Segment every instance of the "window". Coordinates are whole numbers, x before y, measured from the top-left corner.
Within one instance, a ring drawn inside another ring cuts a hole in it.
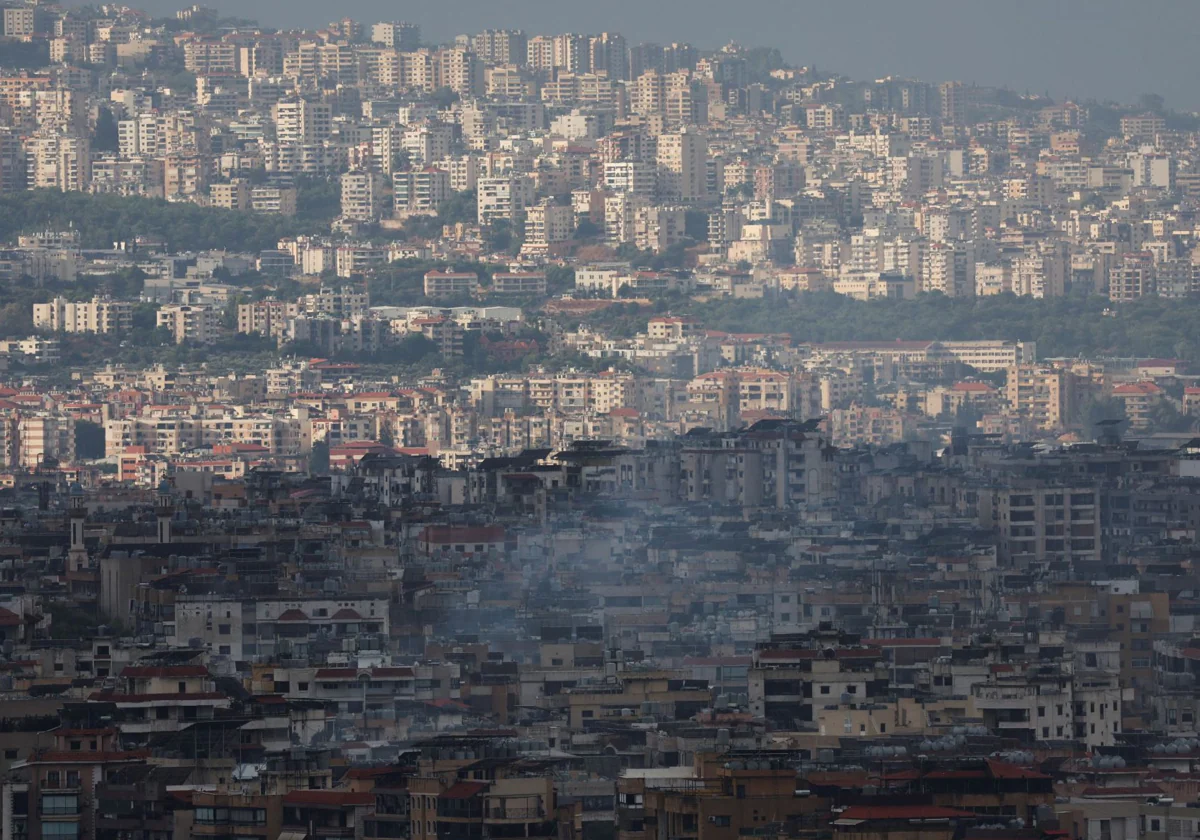
[[[79,836],[79,823],[71,821],[67,822],[51,822],[43,822],[41,828],[41,836],[47,840],[54,837],[54,840],[73,840]]]
[[[718,827],[731,827],[731,815],[715,815],[709,818],[712,824]]]
[[[79,804],[78,797],[74,795],[44,795],[41,799],[41,810],[44,815],[58,816],[75,814],[79,813]]]
[[[155,709],[155,713],[156,719],[164,720],[169,718],[169,707],[165,706],[160,706]]]
[[[830,685],[820,685],[820,695],[826,695],[830,694]]]
[[[186,682],[180,680],[177,684],[177,693],[183,694],[187,693],[187,687]]]
[[[219,635],[226,635],[226,636],[231,634],[231,625],[226,623],[218,624],[218,631]]]

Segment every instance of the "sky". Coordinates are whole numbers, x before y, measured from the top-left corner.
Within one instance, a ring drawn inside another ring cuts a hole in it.
[[[716,48],[733,39],[745,46],[777,46],[788,62],[865,79],[887,75],[912,76],[928,81],[957,80],[1055,96],[1133,102],[1143,93],[1157,93],[1177,110],[1200,110],[1200,53],[1193,42],[1200,29],[1200,3],[1195,0],[802,0],[442,0],[419,2],[406,0],[206,0],[226,14],[257,18],[263,25],[313,27],[347,15],[367,23],[379,20],[408,20],[421,25],[425,41],[447,41],[457,34],[495,27],[521,28],[531,33],[620,31],[631,43],[687,41],[701,48]],[[131,0],[131,4],[165,14],[185,4],[183,0]]]

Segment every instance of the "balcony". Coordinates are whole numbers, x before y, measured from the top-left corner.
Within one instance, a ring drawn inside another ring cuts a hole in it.
[[[526,821],[544,819],[546,814],[542,808],[526,808],[508,807],[491,809],[485,813],[485,819],[489,821]]]

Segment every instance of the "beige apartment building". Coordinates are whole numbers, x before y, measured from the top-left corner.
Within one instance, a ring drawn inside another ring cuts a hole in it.
[[[1076,405],[1076,378],[1070,372],[1029,364],[1011,366],[1007,371],[1006,394],[1009,409],[1012,413],[1029,417],[1038,430],[1051,431],[1062,429],[1071,422]]]
[[[174,304],[161,307],[157,315],[157,327],[168,329],[178,344],[187,341],[200,344],[214,343],[219,336],[221,313],[213,307],[203,305]]]
[[[115,334],[129,331],[132,327],[133,303],[125,301],[118,301],[105,297],[96,296],[89,302],[70,302],[61,296],[48,303],[33,305],[33,322],[36,329],[57,332]]]

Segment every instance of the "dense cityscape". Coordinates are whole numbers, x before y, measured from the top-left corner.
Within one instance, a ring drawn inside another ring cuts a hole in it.
[[[338,19],[317,30],[271,28],[197,4],[164,18],[127,6],[0,1],[0,840],[1193,840],[1200,835],[1200,185],[1200,114],[1177,111],[1152,92],[1133,102],[1081,101],[957,80],[859,79],[789,62],[773,47],[642,42],[635,33],[559,34],[471,26],[439,44],[416,21]]]

